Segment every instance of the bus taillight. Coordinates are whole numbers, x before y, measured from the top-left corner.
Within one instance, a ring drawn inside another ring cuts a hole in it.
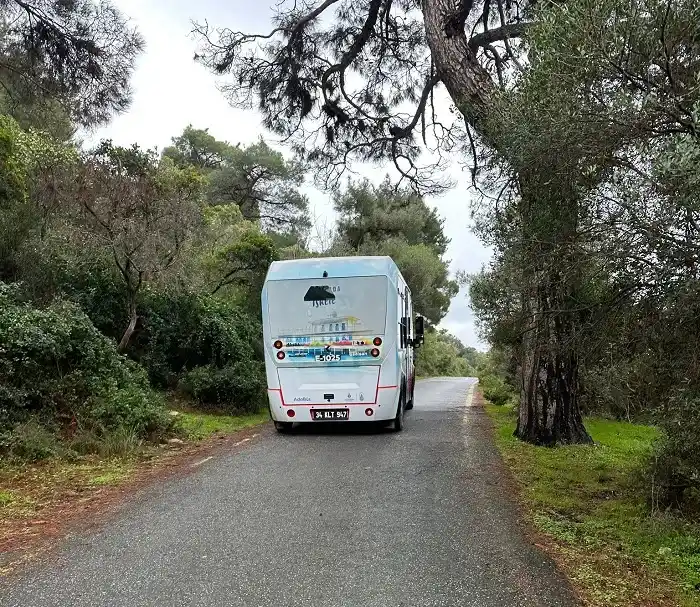
[[[379,357],[380,353],[379,349],[377,348],[373,348],[370,352],[371,356],[377,358],[375,357]]]
[[[378,347],[381,346],[382,342],[382,339],[379,337],[375,337],[373,341],[373,344]]]
[[[281,351],[277,352],[277,357],[279,360],[283,360],[284,359],[286,355],[284,351]]]
[[[273,345],[275,346],[273,347],[279,350],[283,347],[283,342],[280,340],[276,340]]]

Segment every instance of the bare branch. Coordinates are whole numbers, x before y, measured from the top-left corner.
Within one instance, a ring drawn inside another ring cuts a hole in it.
[[[512,38],[520,38],[527,33],[532,24],[527,22],[506,24],[494,29],[490,29],[475,35],[469,41],[469,48],[474,52],[481,47],[486,47],[498,41],[505,41]]]

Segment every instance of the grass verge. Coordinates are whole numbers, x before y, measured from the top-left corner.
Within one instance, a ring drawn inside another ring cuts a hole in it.
[[[700,525],[667,513],[651,513],[647,507],[641,476],[652,455],[654,441],[658,438],[657,430],[650,427],[595,418],[586,419],[586,425],[596,446],[569,446],[550,449],[525,444],[513,437],[515,414],[511,408],[486,405],[486,409],[495,426],[498,447],[520,486],[522,498],[531,522],[547,540],[546,545],[579,592],[587,606],[671,606],[700,607]]]
[[[264,423],[269,420],[269,413],[265,410],[264,412],[234,416],[215,414],[208,414],[196,412],[184,412],[180,414],[180,426],[186,437],[190,440],[200,440],[216,434],[229,434],[246,428]]]

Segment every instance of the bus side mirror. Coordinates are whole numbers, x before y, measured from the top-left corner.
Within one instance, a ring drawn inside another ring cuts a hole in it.
[[[415,321],[415,332],[414,345],[418,346],[424,343],[424,317],[420,316],[416,316]]]

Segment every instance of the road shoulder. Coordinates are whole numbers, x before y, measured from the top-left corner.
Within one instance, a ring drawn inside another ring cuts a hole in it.
[[[681,534],[670,531],[673,526],[666,516],[653,519],[644,514],[635,489],[628,485],[630,477],[625,465],[636,466],[633,456],[616,445],[625,438],[635,438],[639,446],[648,441],[643,427],[618,428],[613,442],[604,441],[593,447],[576,446],[547,449],[524,444],[513,439],[514,418],[504,408],[488,405],[494,439],[509,471],[509,490],[519,505],[524,528],[531,541],[552,557],[576,591],[583,605],[619,607],[643,606],[676,607],[700,604],[697,598],[681,592],[681,572],[673,571],[672,562]]]

